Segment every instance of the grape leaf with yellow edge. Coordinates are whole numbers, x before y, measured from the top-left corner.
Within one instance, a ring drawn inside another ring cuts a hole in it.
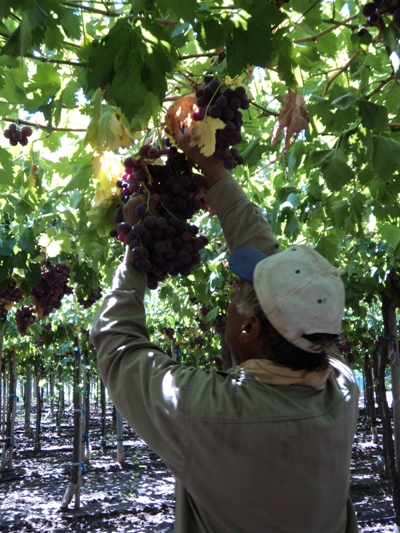
[[[198,146],[201,152],[204,156],[208,157],[214,154],[216,146],[216,136],[215,136],[217,129],[225,129],[225,123],[220,119],[212,118],[208,116],[204,120],[198,121],[193,125],[191,136],[190,145],[193,147]]]
[[[100,153],[106,150],[114,151],[120,148],[127,148],[132,145],[134,139],[129,132],[126,126],[121,122],[122,117],[116,113],[116,107],[106,105],[102,105],[102,93],[98,90],[92,100],[93,108],[93,116],[88,126],[86,135],[85,142],[89,144]]]

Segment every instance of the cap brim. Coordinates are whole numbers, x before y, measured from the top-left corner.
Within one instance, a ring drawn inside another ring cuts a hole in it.
[[[231,255],[228,262],[231,270],[242,279],[253,283],[254,270],[257,264],[268,257],[268,256],[252,246],[242,246],[244,247],[237,248]]]

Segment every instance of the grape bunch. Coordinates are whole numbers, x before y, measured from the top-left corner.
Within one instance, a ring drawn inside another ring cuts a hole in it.
[[[22,290],[17,287],[15,283],[8,286],[4,291],[0,291],[0,320],[4,321],[6,318],[8,310],[12,308],[14,304],[19,302],[23,298],[23,294]]]
[[[163,332],[164,330],[164,333],[168,338],[173,339],[174,335],[174,328],[164,327]]]
[[[18,143],[25,147],[28,143],[28,138],[33,134],[32,128],[28,126],[23,126],[20,130],[16,123],[11,123],[8,128],[4,130],[4,137],[9,140],[10,146],[16,146]]]
[[[216,321],[214,325],[214,332],[219,335],[222,335],[224,332],[226,324],[227,318],[226,314],[221,314],[217,316]]]
[[[24,305],[24,306],[16,311],[16,323],[18,331],[22,335],[26,335],[28,327],[32,325],[37,322],[37,318],[33,312],[33,307],[28,305]]]
[[[115,218],[117,229],[110,232],[110,236],[115,237],[131,249],[131,264],[140,270],[147,272],[147,286],[151,289],[156,289],[159,281],[163,281],[168,274],[188,276],[194,266],[200,263],[200,251],[208,242],[206,237],[198,234],[198,227],[188,222],[199,209],[201,204],[193,197],[199,192],[199,188],[192,180],[192,173],[185,155],[165,141],[165,148],[160,149],[146,145],[142,146],[136,158],[128,157],[124,160],[125,172],[117,184],[120,188],[123,205],[118,206]]]
[[[381,19],[382,14],[388,13],[392,15],[393,21],[396,26],[400,28],[400,8],[398,5],[397,0],[387,1],[375,0],[374,2],[370,2],[364,5],[362,9],[362,13],[367,19],[367,25],[372,26],[376,26]],[[368,32],[364,25],[357,33],[361,36]]]
[[[198,89],[196,93],[198,111],[193,114],[193,119],[197,121],[202,120],[207,116],[221,119],[225,124],[224,129],[217,130],[216,135],[216,150],[212,157],[223,160],[225,169],[234,169],[238,164],[243,164],[244,160],[235,146],[242,142],[241,128],[243,124],[243,115],[238,109],[247,110],[250,104],[244,86],[239,86],[234,89],[229,87],[225,87],[215,78],[211,78],[205,77],[206,83],[203,88]]]
[[[102,288],[99,286],[95,292],[93,289],[85,299],[82,294],[79,291],[76,293],[79,304],[83,306],[85,310],[93,306],[95,302],[99,300],[101,298],[102,292]]]
[[[61,306],[61,301],[64,295],[72,293],[72,289],[67,284],[69,280],[70,272],[70,267],[64,264],[58,264],[48,263],[47,267],[42,268],[41,278],[35,288],[31,291],[39,316],[44,317],[48,316],[54,309],[59,309]]]

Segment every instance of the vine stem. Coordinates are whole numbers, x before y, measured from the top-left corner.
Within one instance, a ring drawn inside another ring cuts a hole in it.
[[[347,69],[351,64],[362,52],[361,48],[352,55],[346,64],[342,67],[341,67],[339,71],[328,80],[324,90],[322,94],[322,97],[326,96],[327,93],[329,88],[335,79],[341,75],[339,74],[341,74],[347,70]]]
[[[294,44],[298,44],[306,42],[314,42],[319,38],[328,33],[331,32],[345,23],[355,19],[359,15],[353,15],[351,16],[346,18],[339,24],[335,24],[316,34],[311,36],[298,39],[293,41]]]
[[[391,81],[394,80],[394,75],[392,74],[385,79],[386,80],[381,81],[377,87],[369,94],[365,97],[365,99],[369,99],[375,94],[379,93],[384,86]]]
[[[25,57],[45,63],[49,63],[60,64],[77,67],[87,68],[85,63],[75,62],[64,60],[51,59],[43,57],[38,57],[31,54],[26,54]]]
[[[273,116],[278,117],[280,113],[271,111],[262,106],[258,104],[253,101],[250,101],[250,104],[259,109],[263,111],[264,114],[260,115],[263,116]]]
[[[71,2],[65,2],[64,5],[75,9],[79,9],[87,12],[106,16],[115,18],[123,16],[123,14],[118,12],[114,11],[103,10],[82,5],[77,3]],[[179,22],[167,19],[153,19],[155,23],[162,25],[172,26],[176,26]],[[146,17],[138,16],[136,17],[127,17],[133,20],[146,22],[144,21],[150,20]]]
[[[48,126],[22,120],[6,117],[1,117],[0,119],[1,121],[15,123],[19,125],[23,125],[32,126],[32,127],[41,129],[47,131],[48,127]],[[87,132],[87,127],[86,129],[82,129],[64,128],[53,127],[52,126],[51,131],[74,132]]]

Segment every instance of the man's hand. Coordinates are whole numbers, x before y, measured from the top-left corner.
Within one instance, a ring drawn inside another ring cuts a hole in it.
[[[190,146],[191,128],[185,127],[184,126],[183,131],[179,130],[174,135],[176,141],[187,157],[195,163],[196,163],[199,168],[204,175],[206,185],[208,189],[224,178],[231,176],[230,170],[225,169],[221,160],[206,157],[202,154],[197,146]]]

